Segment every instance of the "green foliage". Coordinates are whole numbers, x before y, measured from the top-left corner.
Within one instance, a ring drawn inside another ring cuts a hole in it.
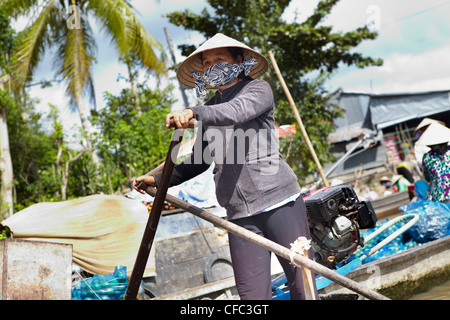
[[[10,26],[10,19],[8,15],[2,7],[0,7],[0,63],[1,75],[9,74],[12,72],[11,61],[11,55],[16,44],[14,30]]]
[[[57,186],[52,168],[57,153],[55,136],[47,133],[44,129],[42,116],[34,111],[35,100],[30,100],[26,93],[22,92],[14,96],[7,90],[1,90],[0,95],[0,108],[4,108],[6,112],[11,159],[13,166],[13,179],[15,197],[14,206],[15,211],[20,210],[34,203],[41,201],[50,201],[56,199]],[[1,76],[10,75],[15,75],[16,71],[13,65],[15,61],[12,53],[16,50],[22,35],[16,35],[10,26],[10,17],[6,12],[4,6],[0,6],[0,67],[2,72]],[[10,83],[6,83],[5,87],[9,87]]]
[[[207,39],[220,32],[241,41],[261,52],[268,58],[268,51],[272,51],[297,107],[310,139],[322,165],[334,160],[329,152],[330,146],[326,139],[333,129],[333,120],[341,115],[341,110],[336,106],[330,106],[327,102],[328,95],[323,86],[327,78],[342,64],[364,67],[374,65],[381,65],[381,60],[363,56],[353,49],[363,41],[376,39],[377,34],[369,31],[367,27],[362,27],[350,32],[333,32],[331,27],[322,25],[324,18],[329,14],[338,1],[332,0],[321,0],[313,14],[303,23],[287,23],[280,18],[291,1],[259,0],[236,1],[232,0],[207,0],[214,11],[213,15],[205,8],[199,16],[188,10],[168,14],[169,21],[188,30],[200,31]],[[299,129],[289,151],[289,162],[300,179],[304,178],[317,170]],[[274,90],[276,105],[275,116],[279,125],[297,123],[273,69],[269,67],[269,71],[264,77],[271,85]],[[180,47],[184,56],[189,55],[195,48],[189,45],[184,45]],[[286,152],[289,144],[289,140],[281,140],[282,152]]]
[[[9,227],[8,226],[4,226],[0,224],[0,240],[7,238],[11,238],[11,231]]]
[[[126,59],[132,56],[136,57],[144,68],[158,76],[167,75],[164,60],[163,48],[143,26],[138,20],[128,0],[105,1],[101,0],[51,0],[33,1],[1,0],[0,3],[9,15],[15,18],[24,17],[30,20],[26,27],[22,32],[18,45],[14,52],[14,72],[11,76],[11,87],[15,93],[19,93],[31,79],[40,61],[49,48],[53,48],[54,64],[59,78],[63,79],[67,86],[66,91],[73,107],[78,109],[83,129],[85,132],[84,136],[89,152],[93,153],[92,158],[94,162],[98,162],[95,150],[92,146],[91,135],[91,124],[88,120],[90,108],[82,99],[86,93],[94,106],[96,105],[92,70],[95,59],[95,53],[96,43],[91,24],[94,19],[111,40],[113,47],[122,59]]]
[[[36,101],[30,99],[24,90],[15,90],[12,96],[9,91],[0,91],[0,109],[6,109],[9,138],[14,178],[14,212],[19,211],[37,202],[57,201],[99,193],[113,193],[122,189],[133,175],[143,174],[164,160],[170,138],[170,131],[164,128],[164,118],[172,103],[171,88],[153,91],[148,88],[133,85],[137,75],[133,68],[138,66],[159,76],[167,73],[164,64],[156,54],[164,56],[162,47],[138,22],[127,1],[46,1],[28,1],[2,0],[0,8],[0,77],[8,73],[15,82],[6,83],[12,89],[24,88],[25,82],[29,81],[44,52],[51,46],[57,49],[56,67],[68,82],[68,96],[74,99],[87,90],[92,98],[93,92],[91,73],[95,43],[85,15],[95,17],[110,35],[122,61],[126,62],[129,69],[132,94],[127,89],[117,96],[107,94],[107,106],[94,117],[97,125],[96,150],[100,152],[102,162],[98,165],[94,163],[92,155],[87,148],[87,133],[80,128],[81,149],[74,150],[70,147],[56,106],[50,105],[51,111],[47,118],[33,110]],[[16,18],[27,13],[32,19],[25,30],[17,36],[9,26],[9,17]],[[67,12],[68,6],[75,3],[83,12],[83,17],[75,16],[75,12]],[[75,25],[68,26],[70,16]],[[81,24],[79,28],[76,24],[77,19]]]
[[[52,170],[52,165],[56,157],[57,151],[55,138],[48,134],[44,129],[42,123],[42,116],[34,111],[34,101],[26,101],[26,105],[19,100],[13,100],[9,93],[3,92],[1,96],[2,102],[8,99],[7,119],[10,147],[13,165],[15,192],[16,198],[15,205],[15,209],[19,210],[34,203],[42,201],[51,201],[56,199],[55,194],[57,190],[57,186],[54,181],[54,176]]]
[[[118,54],[123,58],[135,54],[144,67],[160,75],[166,74],[166,68],[159,54],[163,54],[162,46],[144,28],[138,20],[128,1],[122,0],[109,1],[97,0],[59,0],[29,1],[3,0],[0,3],[8,15],[15,18],[23,16],[31,17],[31,21],[24,30],[15,54],[17,58],[16,65],[15,87],[19,89],[30,79],[40,60],[49,47],[55,48],[55,65],[58,71],[67,82],[67,91],[70,97],[75,99],[77,95],[87,93],[93,98],[93,87],[91,69],[94,58],[95,41],[90,25],[94,19],[110,38]]]
[[[62,170],[66,164],[70,163],[66,194],[67,199],[101,193],[112,194],[123,194],[133,177],[144,174],[164,161],[170,140],[171,131],[165,128],[165,117],[174,101],[171,95],[171,87],[164,90],[153,90],[138,84],[136,92],[139,96],[140,110],[135,105],[135,96],[130,89],[125,89],[117,96],[105,92],[107,103],[92,120],[98,129],[95,140],[97,150],[101,159],[99,167],[93,163],[90,153],[70,149],[59,117],[59,113],[56,106],[51,105],[51,111],[47,119],[33,110],[34,100],[15,101],[7,91],[0,91],[0,103],[4,106],[8,105],[8,126],[15,181],[15,211],[21,210],[37,202],[63,200],[61,187],[64,178]],[[44,130],[44,123],[52,123],[50,130]]]
[[[174,101],[170,93],[171,87],[164,90],[153,90],[138,84],[136,92],[139,98],[139,108],[136,107],[135,94],[129,89],[123,89],[119,95],[115,96],[109,93],[105,93],[106,105],[94,118],[94,123],[99,129],[96,139],[96,145],[101,161],[101,167],[104,192],[111,193],[117,192],[129,184],[132,177],[144,174],[164,161],[170,139],[170,130],[165,129],[165,116],[170,110],[170,106]]]

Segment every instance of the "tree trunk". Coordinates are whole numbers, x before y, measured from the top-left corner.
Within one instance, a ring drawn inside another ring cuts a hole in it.
[[[81,94],[77,94],[76,98],[76,102],[80,116],[82,126],[86,137],[85,136],[87,146],[87,150],[91,152],[92,157],[92,161],[97,165],[99,164],[99,159],[97,154],[93,146],[92,141],[93,130],[92,125],[89,119],[89,108],[81,96]]]
[[[13,213],[13,169],[10,151],[8,130],[7,126],[6,109],[1,107],[0,114],[0,160],[1,182],[0,207],[1,218],[6,218],[10,217]]]
[[[61,196],[62,200],[66,200],[67,196],[67,188],[69,177],[69,171],[70,161],[67,161],[64,165],[64,171],[61,178]]]
[[[62,142],[60,142],[58,146],[58,152],[55,164],[56,166],[56,175],[59,179],[54,178],[56,184],[60,184],[60,190],[61,194],[60,196],[62,200],[66,200],[67,196],[67,188],[69,180],[69,173],[70,163],[77,160],[85,151],[85,150],[80,151],[74,158],[69,150],[68,152],[69,160],[63,162],[61,159],[63,152]],[[55,178],[55,173],[54,176]]]
[[[133,68],[131,58],[126,58],[126,63],[129,75],[129,79],[131,86],[131,92],[134,99],[135,107],[136,105],[138,115],[142,115],[142,109],[140,105],[140,100],[136,90],[136,74],[133,72]]]

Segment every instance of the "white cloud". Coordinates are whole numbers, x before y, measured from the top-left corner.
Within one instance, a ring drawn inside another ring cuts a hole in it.
[[[416,54],[408,53],[394,53],[384,58],[384,64],[380,67],[372,67],[364,69],[355,69],[354,71],[333,77],[331,81],[331,86],[342,87],[346,91],[361,91],[366,92],[370,91],[370,81],[372,81],[374,92],[381,93],[408,92],[415,92],[439,90],[446,90],[450,89],[450,59],[447,58],[450,51],[450,44],[446,44],[441,47]]]
[[[129,87],[129,84],[123,79],[118,79],[119,75],[128,78],[128,72],[126,66],[122,63],[117,60],[115,61],[111,60],[108,64],[103,64],[100,66],[95,66],[93,71],[94,75],[94,83],[97,103],[97,107],[102,108],[104,105],[103,99],[103,95],[105,91],[115,95],[119,94],[122,89]]]
[[[44,128],[49,132],[53,131],[52,122],[47,120],[50,110],[49,104],[55,105],[59,111],[59,119],[63,125],[63,129],[67,137],[67,141],[69,142],[71,147],[78,148],[78,141],[72,136],[79,133],[77,128],[81,127],[81,121],[77,110],[71,111],[69,107],[69,99],[65,92],[66,88],[64,83],[58,83],[46,88],[40,88],[39,86],[31,87],[29,93],[31,97],[39,99],[39,103],[35,107],[35,111],[43,115],[43,120]]]
[[[450,59],[447,58],[450,51],[450,44],[447,44],[442,47],[424,52],[420,54],[393,54],[385,59],[385,65],[377,71],[380,75],[386,76],[387,80],[377,90],[385,92],[404,91],[421,91],[444,90],[450,89],[450,73],[447,71],[450,70]]]
[[[138,13],[143,16],[148,16],[150,15],[155,16],[160,15],[176,10],[183,10],[189,7],[189,10],[194,11],[196,9],[205,7],[207,4],[205,0],[188,0],[184,1],[176,0],[159,0],[154,1],[144,0],[134,0],[130,3]]]
[[[450,14],[450,2],[443,0],[417,1],[403,0],[362,0],[356,1],[340,0],[321,24],[326,25],[332,25],[334,31],[349,32],[368,23],[378,14],[380,24],[379,35],[375,40],[365,41],[353,50],[361,53],[365,56],[384,59],[384,64],[380,67],[361,68],[342,66],[326,85],[329,91],[333,91],[340,87],[347,91],[377,92],[381,93],[426,91],[450,89],[450,60],[448,56],[450,45],[448,14]],[[294,9],[298,8],[299,14],[297,21],[302,22],[312,13],[319,0],[293,0],[284,16],[288,20],[292,21]]]
[[[290,23],[295,22],[293,21],[300,23],[306,20],[314,11],[317,6],[318,0],[307,0],[309,1],[301,0],[292,0],[284,12],[282,18],[286,21]]]
[[[24,30],[27,25],[29,22],[29,17],[25,16],[21,16],[16,19],[13,19],[11,22],[11,27],[18,32]]]

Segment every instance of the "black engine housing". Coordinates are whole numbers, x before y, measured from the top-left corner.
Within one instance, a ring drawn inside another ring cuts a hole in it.
[[[328,267],[333,268],[338,264],[348,258],[356,249],[358,245],[364,246],[364,241],[360,236],[360,229],[372,228],[376,226],[377,218],[370,201],[359,201],[359,200],[352,186],[336,186],[322,189],[304,198],[309,220],[312,240],[312,247],[315,253],[314,255],[316,262],[320,263]]]

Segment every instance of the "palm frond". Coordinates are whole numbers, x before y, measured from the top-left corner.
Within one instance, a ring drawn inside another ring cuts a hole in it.
[[[129,10],[131,10],[125,1],[110,0],[90,0],[86,9],[90,12],[100,21],[101,28],[112,37],[112,41],[118,51],[121,51],[127,47],[126,38],[126,29],[124,17]]]
[[[164,62],[166,58],[161,44],[139,23],[135,16],[128,16],[127,23],[126,22],[127,29],[128,47],[128,51],[124,52],[124,55],[136,54],[144,66],[155,71],[157,75],[166,75],[167,70]],[[161,59],[155,54],[155,48],[161,53]]]
[[[95,44],[90,27],[82,18],[80,28],[72,28],[62,27],[61,30],[64,30],[56,41],[58,45],[58,54],[55,63],[57,70],[67,82],[67,92],[71,99],[71,104],[75,107],[79,103],[78,98],[83,96],[83,92],[87,92],[90,99],[95,106],[95,96],[94,87],[91,69],[95,48]]]
[[[112,41],[121,57],[125,58],[134,54],[138,56],[144,67],[154,70],[157,75],[166,75],[166,68],[163,62],[164,58],[164,54],[162,46],[148,33],[138,20],[136,16],[128,2],[124,0],[91,0],[88,5],[88,9],[95,14],[101,23],[104,30],[111,35]],[[155,49],[161,53],[161,59],[156,56]]]
[[[28,77],[32,74],[44,52],[46,47],[50,43],[51,35],[49,29],[53,23],[55,17],[58,13],[58,9],[55,5],[55,0],[50,0],[44,5],[35,22],[25,29],[20,39],[20,43],[17,51],[13,53],[14,57],[14,67],[15,73],[13,76],[13,86],[15,90],[22,88]]]
[[[0,0],[0,6],[1,6],[5,9],[9,16],[13,18],[17,18],[18,16],[23,15],[29,13],[31,9],[38,7],[39,0]]]

